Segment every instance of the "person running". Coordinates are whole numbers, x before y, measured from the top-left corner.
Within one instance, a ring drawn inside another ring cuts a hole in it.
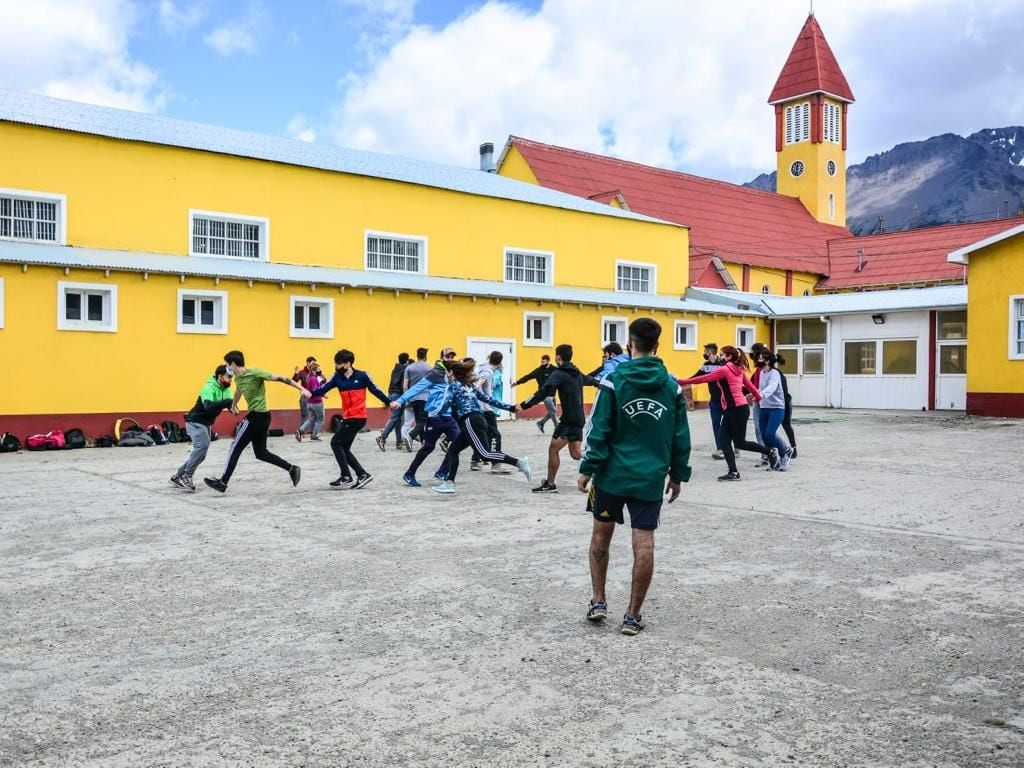
[[[412,409],[415,422],[415,427],[407,433],[406,448],[411,451],[411,442],[415,440],[422,442],[424,432],[426,428],[426,409],[427,395],[425,391],[420,393],[407,403]],[[428,348],[418,348],[416,352],[416,360],[407,367],[403,384],[403,392],[407,391],[419,383],[434,368],[427,362],[428,354]]]
[[[170,478],[170,483],[180,488],[196,491],[193,476],[196,469],[205,460],[211,440],[211,428],[218,415],[225,409],[230,408],[232,404],[231,385],[232,377],[228,372],[226,365],[219,365],[204,385],[190,411],[184,415],[185,428],[191,443],[191,450],[185,462]]]
[[[513,388],[528,381],[533,380],[537,382],[538,391],[542,389],[547,379],[554,370],[549,354],[544,354],[540,360],[540,365],[524,376],[509,385]],[[541,433],[545,433],[544,424],[550,420],[555,428],[559,424],[554,396],[543,398],[543,402],[547,414],[535,423]]]
[[[304,386],[309,373],[311,364],[316,362],[316,358],[313,355],[306,358],[304,367],[300,369],[296,366],[293,373],[292,380]],[[308,418],[308,399],[301,395],[299,400],[300,424],[305,422]]]
[[[589,386],[598,386],[600,380],[616,369],[621,363],[626,361],[631,358],[628,353],[623,351],[621,345],[616,342],[610,342],[603,347],[602,352],[602,364],[596,369],[585,375],[583,383]]]
[[[562,409],[562,417],[553,432],[548,451],[547,474],[541,485],[532,490],[538,493],[557,493],[556,478],[560,465],[560,451],[568,445],[571,458],[579,460],[581,456],[581,445],[585,420],[583,409],[583,375],[572,362],[573,350],[572,345],[562,344],[555,349],[557,368],[548,378],[543,387],[528,400],[523,402],[520,407],[524,410],[557,393]]]
[[[493,351],[489,354],[487,363],[480,366],[476,374],[475,386],[490,399],[501,401],[501,397],[496,392],[497,385],[501,383],[501,364],[504,357],[500,351]],[[481,401],[481,410],[488,427],[488,434],[486,442],[492,453],[501,453],[501,435],[498,427],[496,411],[485,401]],[[471,462],[471,469],[475,470],[480,469],[484,461],[475,450]],[[492,471],[498,473],[504,473],[509,471],[503,463],[492,463]]]
[[[296,440],[300,442],[305,431],[310,430],[310,441],[320,441],[319,435],[325,419],[325,411],[322,397],[312,396],[307,400],[307,417],[300,425],[295,434]],[[312,360],[309,364],[309,371],[303,383],[306,388],[311,391],[326,383],[326,379],[322,375],[322,370],[316,361]]]
[[[786,360],[780,352],[775,352],[776,368],[779,372],[781,379],[785,400],[785,412],[782,427],[789,444],[789,460],[797,458],[797,448],[795,434],[791,424],[793,403],[792,397],[789,391],[787,378],[780,368],[786,364]]]
[[[481,409],[481,402],[515,413],[517,406],[494,400],[472,385],[477,363],[471,359],[451,363],[452,385],[448,390],[447,398],[461,430],[459,436],[451,443],[439,472],[444,474],[446,479],[432,489],[438,493],[451,494],[455,492],[455,482],[459,466],[459,454],[471,444],[485,460],[515,466],[527,479],[531,480],[531,471],[528,457],[518,458],[491,449],[487,443],[489,427]]]
[[[317,396],[322,396],[337,387],[341,397],[343,421],[333,436],[330,444],[340,471],[340,476],[329,484],[334,487],[350,484],[351,489],[361,489],[372,481],[372,476],[365,470],[352,453],[351,448],[355,438],[365,426],[367,419],[366,394],[367,389],[386,406],[391,405],[387,395],[378,388],[367,373],[354,367],[355,354],[347,349],[340,349],[334,356],[335,374],[327,383],[312,392]],[[351,474],[354,470],[356,477],[354,481]]]
[[[425,460],[434,450],[439,440],[445,438],[450,444],[457,439],[460,433],[459,425],[451,413],[450,406],[449,388],[452,386],[448,366],[455,361],[456,353],[450,348],[445,348],[442,352],[442,357],[428,373],[411,387],[395,402],[390,405],[393,410],[411,402],[416,402],[418,397],[425,396],[424,406],[426,423],[420,448],[403,476],[403,482],[412,487],[422,487],[415,476],[418,469]],[[441,481],[448,479],[446,474],[439,470],[434,476]]]
[[[594,406],[578,482],[579,491],[589,494],[587,508],[594,518],[589,553],[592,593],[586,619],[599,623],[607,618],[606,580],[610,547],[616,525],[624,523],[623,507],[629,511],[634,559],[630,600],[620,628],[623,634],[636,635],[646,627],[640,613],[653,575],[655,534],[665,493],[670,504],[679,497],[682,482],[690,480],[689,459],[691,448],[685,397],[657,355],[661,326],[652,318],[641,318],[630,323],[628,343],[632,358],[622,363],[600,382],[601,394]]]
[[[756,341],[751,347],[749,358],[754,362],[754,370],[750,377],[755,388],[761,391],[761,377],[767,365],[766,358],[763,353],[770,353],[770,349],[764,344]],[[748,398],[748,402],[751,406],[751,416],[755,429],[755,441],[771,448],[771,443],[764,435],[762,429],[762,419],[760,413],[761,404]],[[779,459],[789,448],[789,443],[780,435],[776,436],[782,443],[782,448]],[[767,468],[771,466],[767,457],[763,457],[754,468]]]
[[[723,415],[723,409],[721,403],[721,389],[717,381],[708,381],[709,397],[709,409],[712,426],[712,432],[716,445],[716,449],[712,454],[712,459],[724,460],[725,456],[722,449],[719,433]],[[724,364],[719,354],[717,343],[710,342],[704,346],[703,355],[705,362],[693,376],[698,376],[710,373],[716,368]]]
[[[233,376],[236,389],[231,406],[232,413],[238,413],[238,404],[241,398],[245,397],[248,413],[236,431],[234,439],[230,447],[224,470],[219,478],[204,478],[205,484],[219,492],[224,493],[241,455],[247,446],[251,444],[256,458],[286,470],[295,486],[300,482],[301,469],[267,450],[267,438],[272,415],[266,403],[265,382],[269,380],[292,386],[300,391],[301,395],[308,399],[311,395],[307,389],[288,377],[257,368],[246,367],[244,355],[241,351],[234,350],[227,353],[224,357],[228,372]]]
[[[762,364],[759,388],[762,398],[759,405],[760,430],[764,443],[775,451],[780,458],[773,468],[782,471],[789,470],[789,447],[779,439],[778,432],[785,416],[785,396],[780,373],[775,367],[777,357],[765,347],[757,356]]]
[[[389,401],[393,401],[400,397],[404,390],[405,373],[409,365],[410,356],[404,352],[399,354],[390,376],[388,393]],[[396,435],[396,449],[403,447],[402,431],[404,408],[392,412],[385,426],[381,432],[375,439],[376,444],[383,453],[386,449],[386,442],[393,429]]]
[[[750,393],[753,400],[761,400],[761,395],[748,376],[749,362],[743,351],[731,346],[724,346],[720,352],[725,363],[710,373],[686,379],[679,379],[678,383],[682,386],[718,381],[721,385],[723,417],[720,429],[721,443],[729,471],[717,479],[721,481],[737,481],[741,479],[736,463],[735,450],[745,450],[758,453],[768,458],[772,467],[778,462],[778,456],[761,444],[746,440],[746,430],[750,415],[750,406],[747,401],[745,391]]]

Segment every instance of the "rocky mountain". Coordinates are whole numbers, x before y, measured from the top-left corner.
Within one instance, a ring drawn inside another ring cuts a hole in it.
[[[922,141],[901,144],[886,152],[869,157],[862,164],[850,166],[847,173],[847,225],[856,235],[879,231],[881,217],[885,231],[897,231],[922,226],[989,219],[1015,214],[1024,209],[1024,126],[1011,127],[983,130],[966,137],[947,133]],[[759,176],[745,186],[775,191],[776,176],[775,172]]]

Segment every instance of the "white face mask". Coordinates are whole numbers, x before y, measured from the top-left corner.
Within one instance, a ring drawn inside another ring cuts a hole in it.
[[[226,366],[228,376],[232,376],[232,378],[235,374],[234,367],[230,364]]]

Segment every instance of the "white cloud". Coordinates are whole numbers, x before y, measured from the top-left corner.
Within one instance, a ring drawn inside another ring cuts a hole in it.
[[[228,56],[238,53],[253,54],[257,52],[261,40],[266,32],[269,20],[267,11],[262,2],[255,1],[250,4],[244,17],[225,23],[207,35],[204,40],[207,46],[222,56]]]
[[[309,123],[306,117],[302,113],[297,113],[291,119],[286,128],[286,132],[289,137],[297,140],[311,143],[316,141],[316,131]]]
[[[170,34],[178,34],[183,33],[195,27],[205,18],[207,11],[204,3],[194,3],[181,7],[173,0],[160,0],[158,7],[158,16],[162,28]]]
[[[728,3],[680,3],[676,0],[594,4],[588,0],[547,0],[537,13],[492,0],[441,29],[411,27],[363,74],[349,72],[341,79],[346,94],[333,112],[333,137],[340,144],[472,166],[481,140],[502,141],[508,133],[738,181],[774,167],[774,115],[766,99],[805,18],[807,4],[738,0]],[[902,114],[931,115],[933,134],[952,129],[943,120],[963,121],[966,105],[979,107],[1001,100],[979,66],[979,47],[964,51],[958,40],[982,39],[1021,15],[1012,0],[992,0],[983,6],[954,0],[837,0],[818,10],[818,18],[860,101],[851,108],[851,160],[893,145],[907,126]],[[934,101],[920,103],[921,79],[942,60],[970,74],[955,95],[934,81]],[[1008,38],[1001,47],[1002,55],[1019,59],[1021,47]],[[1004,105],[1024,85],[1008,91],[1005,77],[1000,85]],[[867,115],[897,108],[903,111],[873,121]],[[983,48],[985,59],[998,52]]]
[[[128,49],[128,37],[136,20],[137,8],[131,0],[35,0],[27,3],[14,0],[0,0],[0,86],[103,105],[142,111],[156,111],[162,108],[166,96],[157,73],[132,57]]]

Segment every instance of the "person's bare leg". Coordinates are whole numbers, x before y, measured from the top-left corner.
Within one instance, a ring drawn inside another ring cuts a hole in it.
[[[632,543],[634,558],[631,594],[629,606],[627,613],[631,616],[640,616],[643,603],[652,579],[654,564],[654,530],[632,529]]]
[[[560,458],[559,453],[563,447],[567,444],[566,440],[559,438],[553,438],[550,442],[548,452],[547,481],[550,485],[554,485],[557,474],[560,467]]]
[[[569,452],[571,457],[575,460],[580,460],[582,455],[581,448],[581,442],[579,441],[568,442]]]
[[[593,593],[592,598],[593,602],[606,601],[605,591],[610,545],[616,524],[612,522],[602,522],[594,519],[589,552],[589,559]]]

